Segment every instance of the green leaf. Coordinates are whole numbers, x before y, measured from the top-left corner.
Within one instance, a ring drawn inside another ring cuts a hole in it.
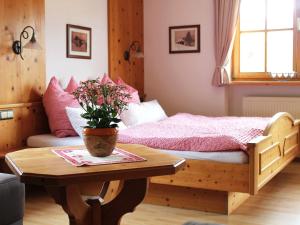
[[[117,123],[121,122],[121,119],[117,118],[112,118],[111,121],[115,123]]]
[[[85,119],[89,119],[88,120],[92,119],[91,115],[88,113],[84,113],[80,115],[82,116],[81,117]]]
[[[110,127],[113,128],[117,128],[118,126],[118,124],[111,124]]]
[[[91,114],[92,112],[93,114],[93,108],[88,105],[87,106],[87,112]]]

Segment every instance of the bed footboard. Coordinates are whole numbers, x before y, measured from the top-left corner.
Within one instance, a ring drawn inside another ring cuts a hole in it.
[[[290,114],[286,113],[278,113],[274,115],[266,128],[262,136],[255,139],[248,143],[250,169],[249,167],[249,174],[250,194],[256,194],[260,188],[261,188],[287,165],[298,155],[299,147],[299,128],[300,120],[294,120]]]

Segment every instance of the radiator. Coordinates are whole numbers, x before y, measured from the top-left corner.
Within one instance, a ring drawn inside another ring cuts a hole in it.
[[[291,114],[294,118],[300,118],[300,97],[244,97],[243,100],[243,115],[246,116],[257,116],[268,117],[272,116],[276,113],[279,112],[287,112]]]

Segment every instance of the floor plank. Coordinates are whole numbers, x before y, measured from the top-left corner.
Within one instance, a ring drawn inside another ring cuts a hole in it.
[[[251,197],[249,200],[230,216],[199,212],[200,211],[178,209],[166,207],[144,204],[139,205],[135,212],[125,215],[122,220],[121,225],[180,225],[187,221],[192,221],[218,223],[228,225],[300,225],[300,162],[290,164],[282,173],[278,175],[261,190],[258,195]],[[27,195],[25,217],[24,225],[67,225],[68,221],[67,217],[59,206],[55,204],[53,200],[44,193],[40,191],[32,191]]]

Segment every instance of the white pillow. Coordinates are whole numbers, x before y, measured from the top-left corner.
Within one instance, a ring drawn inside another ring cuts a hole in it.
[[[81,107],[79,108],[66,107],[65,109],[69,120],[73,128],[80,137],[82,138],[83,136],[82,132],[83,128],[84,127],[88,124],[87,123],[86,119],[82,118],[81,115],[82,114],[85,112]]]
[[[73,128],[80,137],[82,138],[83,136],[82,131],[84,126],[85,127],[87,124],[87,120],[81,117],[81,113],[82,114],[85,112],[81,107],[79,108],[66,107],[66,112],[69,120]],[[122,130],[127,128],[123,122],[119,122],[118,125],[119,126],[118,130]]]
[[[124,123],[127,127],[134,126],[144,123],[152,122],[156,122],[164,119],[168,117],[167,116],[165,112],[157,100],[153,100],[151,101],[139,103],[131,103],[128,105],[128,109],[123,112],[120,117]]]
[[[128,128],[123,122],[124,121],[122,121],[118,123],[118,128],[116,129],[120,130],[124,130]]]

